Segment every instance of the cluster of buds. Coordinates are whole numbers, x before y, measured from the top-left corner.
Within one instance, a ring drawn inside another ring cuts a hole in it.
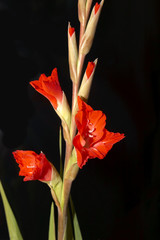
[[[78,0],[78,14],[80,25],[79,48],[77,46],[75,27],[74,29],[69,22],[68,27],[68,53],[70,76],[73,85],[72,98],[72,105],[71,110],[65,94],[60,85],[56,68],[53,69],[51,76],[41,75],[38,80],[30,82],[31,86],[49,100],[55,111],[60,118],[62,123],[63,132],[66,145],[66,153],[64,163],[63,177],[62,178],[51,162],[49,162],[43,153],[37,154],[32,151],[28,151],[16,150],[13,154],[20,168],[19,176],[25,176],[24,181],[37,180],[44,182],[50,187],[53,198],[58,209],[58,240],[62,240],[66,231],[66,224],[67,208],[71,186],[71,185],[77,174],[79,169],[83,167],[89,159],[98,158],[103,159],[114,144],[124,138],[124,134],[110,132],[105,128],[106,122],[106,115],[101,111],[95,110],[86,103],[88,99],[94,74],[97,64],[97,60],[89,62],[82,78],[82,73],[85,57],[91,49],[98,21],[104,1],[104,0],[94,5],[91,12],[92,0]],[[76,135],[76,130],[78,131]]]

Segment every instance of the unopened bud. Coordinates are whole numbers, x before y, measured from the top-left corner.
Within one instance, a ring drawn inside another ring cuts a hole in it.
[[[86,20],[86,0],[78,0],[78,17],[81,24],[84,25],[84,24]]]
[[[92,1],[94,0],[87,0],[86,5],[86,19],[88,19],[88,18],[92,4]]]
[[[69,62],[70,76],[72,81],[75,82],[77,77],[77,60],[78,56],[77,45],[76,40],[75,29],[71,27],[71,26],[69,22],[68,29],[68,48]]]
[[[93,62],[89,62],[88,64],[84,75],[83,78],[79,91],[78,95],[83,99],[86,100],[88,99],[89,94],[92,83],[93,78],[94,74],[98,59],[97,59]]]
[[[89,52],[92,45],[96,29],[100,14],[104,1],[105,0],[103,0],[99,3],[101,4],[96,3],[92,10],[91,15],[88,22],[85,33],[84,33],[81,43],[80,49],[81,53],[86,55]]]

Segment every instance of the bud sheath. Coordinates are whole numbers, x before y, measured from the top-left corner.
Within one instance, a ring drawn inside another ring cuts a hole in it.
[[[81,53],[86,55],[89,52],[92,45],[96,29],[100,14],[104,1],[105,0],[103,0],[99,3],[101,4],[96,3],[92,10],[91,15],[88,22],[85,33],[84,34],[81,42],[80,49]]]
[[[69,62],[70,76],[72,81],[75,82],[76,82],[77,74],[77,60],[78,56],[77,45],[76,40],[75,29],[70,26],[70,22],[68,25],[68,48]]]
[[[78,95],[83,99],[86,101],[87,101],[89,94],[92,83],[93,78],[94,74],[98,59],[97,59],[93,62],[89,62],[88,64],[84,75],[83,78],[79,91]]]

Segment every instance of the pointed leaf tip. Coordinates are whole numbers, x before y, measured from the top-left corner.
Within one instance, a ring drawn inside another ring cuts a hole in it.
[[[49,228],[49,233],[48,240],[56,240],[55,233],[55,228],[54,213],[54,205],[52,201],[50,213]]]
[[[17,222],[10,206],[8,201],[4,190],[2,184],[0,180],[0,192],[2,199],[5,213],[6,217],[6,220],[8,228],[9,235],[10,239],[17,240],[23,240],[21,233],[18,226]]]
[[[73,198],[70,198],[71,210],[73,218],[73,223],[75,238],[75,240],[83,240],[79,224],[76,212],[74,206],[72,199]]]

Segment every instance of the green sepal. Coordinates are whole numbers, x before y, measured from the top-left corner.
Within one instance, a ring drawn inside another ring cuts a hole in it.
[[[74,148],[71,155],[70,159],[69,159],[65,173],[65,179],[69,179],[73,181],[76,177],[78,173],[79,169],[78,165],[77,164],[77,157],[75,148]]]
[[[21,233],[16,220],[11,208],[8,201],[3,188],[1,181],[0,182],[0,191],[2,199],[5,212],[7,225],[8,227],[9,236],[11,240],[23,240]]]
[[[48,240],[56,240],[55,227],[54,212],[54,204],[52,201],[50,213],[49,228]]]
[[[60,176],[60,175],[56,169],[53,165],[52,163],[52,180],[47,182],[46,182],[51,189],[51,191],[53,191],[55,196],[56,196],[55,202],[56,204],[58,199],[59,204],[61,199],[62,185],[62,180]]]

